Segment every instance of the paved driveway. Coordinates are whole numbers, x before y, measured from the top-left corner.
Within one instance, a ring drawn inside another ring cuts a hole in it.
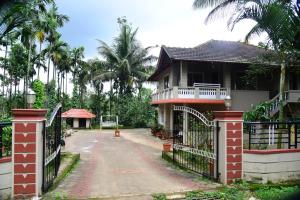
[[[150,194],[157,193],[169,193],[200,189],[204,190],[213,187],[210,183],[200,181],[198,176],[173,168],[170,164],[161,159],[162,141],[153,137],[148,129],[132,129],[128,130],[121,130],[121,138],[113,137],[113,130],[95,131],[79,131],[67,139],[67,144],[64,151],[77,152],[81,154],[81,161],[77,167],[59,186],[54,192],[59,192],[70,197],[81,199],[92,198],[105,198],[130,199],[152,199]]]

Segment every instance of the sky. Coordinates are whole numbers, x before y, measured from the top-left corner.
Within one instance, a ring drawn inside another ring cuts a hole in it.
[[[134,28],[138,28],[137,38],[144,47],[153,46],[159,46],[153,49],[151,53],[158,57],[161,45],[173,47],[193,47],[212,39],[219,40],[244,41],[244,37],[254,24],[252,21],[246,20],[236,26],[234,30],[230,31],[227,27],[227,20],[233,11],[227,10],[225,14],[207,24],[204,23],[206,16],[212,8],[197,10],[192,8],[193,0],[83,0],[56,0],[59,12],[68,16],[71,19],[59,30],[62,35],[62,39],[68,43],[72,48],[82,46],[85,48],[85,59],[100,57],[97,51],[99,44],[97,40],[101,40],[110,45],[114,38],[118,35],[119,27],[117,23],[117,18],[125,16]],[[257,37],[249,42],[256,45],[261,39]],[[72,84],[69,80],[68,93],[72,94]],[[46,73],[41,73],[42,80],[46,80]],[[0,50],[0,56],[3,56],[4,52]],[[107,90],[107,85],[104,90]]]
[[[74,0],[56,0],[60,12],[69,16],[71,20],[60,30],[64,40],[69,43],[71,47],[85,46],[86,58],[93,58],[99,56],[97,52],[97,47],[99,46],[98,39],[110,44],[118,33],[117,17],[125,16],[132,26],[138,28],[137,38],[144,47],[159,45],[173,46],[180,47],[193,47],[212,39],[239,41],[243,41],[246,34],[254,24],[250,21],[245,21],[237,26],[233,31],[229,31],[227,27],[227,20],[230,12],[227,13],[227,17],[221,17],[206,25],[204,21],[210,9],[200,10],[196,10],[192,8],[193,0],[98,0],[86,0],[82,1]],[[152,53],[157,56],[160,52],[158,47]],[[252,43],[257,44],[259,39],[255,38]]]

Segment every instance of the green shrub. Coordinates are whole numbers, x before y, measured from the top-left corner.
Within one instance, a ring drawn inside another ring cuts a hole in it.
[[[142,89],[139,95],[138,96],[128,95],[120,96],[119,99],[118,109],[117,110],[119,118],[119,123],[127,127],[140,128],[148,127],[152,124],[154,123],[155,115],[155,109],[150,105],[151,97],[151,90],[146,89]]]
[[[255,192],[255,196],[261,200],[271,200],[269,199],[276,200],[280,200],[288,198],[292,195],[297,192],[299,192],[299,187],[296,186],[292,187],[280,187],[276,188],[267,187],[267,186],[263,188],[256,191]]]
[[[11,154],[12,146],[12,127],[10,126],[3,128],[2,137],[3,146],[5,147],[4,156],[7,156]]]
[[[166,200],[167,199],[166,194],[164,194],[158,193],[160,194],[156,194],[152,195],[154,200]]]
[[[36,94],[36,98],[34,103],[33,108],[40,109],[40,108],[44,108],[45,98],[46,100],[45,91],[45,86],[42,81],[39,80],[35,80],[32,84],[32,88],[33,90]]]
[[[252,121],[250,122],[257,121],[269,121],[270,119],[270,118],[267,113],[269,112],[267,112],[271,106],[271,103],[267,102],[263,102],[255,106],[252,106],[251,110],[244,113],[243,117],[244,121]]]

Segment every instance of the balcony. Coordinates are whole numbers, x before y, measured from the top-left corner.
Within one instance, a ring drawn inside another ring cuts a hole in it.
[[[180,99],[207,100],[224,100],[227,95],[229,95],[229,90],[226,88],[220,88],[220,84],[206,84],[200,83],[202,84],[194,84],[194,87],[174,87],[158,91],[152,95],[152,103],[158,102],[159,101],[175,99]]]

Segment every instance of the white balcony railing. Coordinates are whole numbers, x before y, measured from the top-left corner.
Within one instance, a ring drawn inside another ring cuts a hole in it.
[[[175,87],[162,90],[161,90],[157,92],[152,95],[152,101],[163,100],[171,99],[175,98],[188,99],[203,99],[220,100],[224,100],[227,95],[229,95],[229,93],[228,89],[224,88],[214,87],[205,87],[201,86],[203,87]]]

